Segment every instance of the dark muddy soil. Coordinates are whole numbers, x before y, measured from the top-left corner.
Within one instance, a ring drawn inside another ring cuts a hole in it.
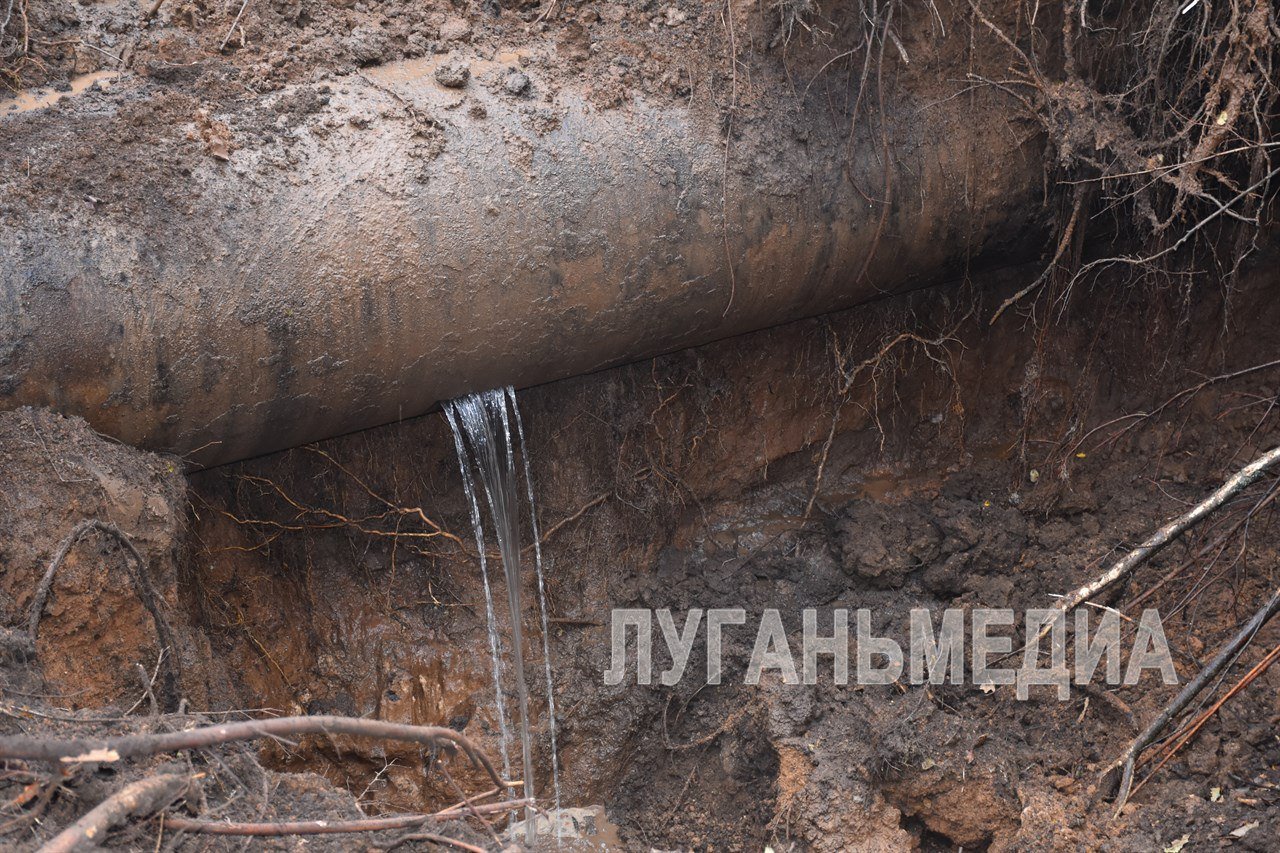
[[[1277,835],[1277,672],[1270,671],[1229,705],[1113,819],[1092,791],[1098,773],[1174,693],[1150,673],[1135,687],[1092,686],[1059,703],[1045,687],[1019,702],[1010,687],[932,686],[837,687],[829,677],[810,687],[741,683],[753,638],[727,631],[724,683],[692,677],[675,686],[604,685],[611,607],[744,607],[752,616],[776,607],[799,650],[799,609],[871,608],[874,632],[904,640],[910,607],[1041,606],[1099,572],[1104,562],[1207,493],[1274,438],[1274,370],[1210,384],[1146,419],[1117,417],[1153,410],[1181,388],[1272,359],[1280,344],[1267,255],[1229,297],[1195,291],[1186,303],[1114,287],[1081,295],[1053,326],[985,318],[1028,272],[1013,269],[968,288],[931,291],[521,393],[545,539],[564,801],[605,805],[628,849],[990,850],[1159,850],[1179,843],[1270,850]],[[76,422],[29,410],[4,416],[6,624],[21,623],[39,572],[79,517],[110,518],[140,544],[181,645],[182,693],[199,712],[270,708],[286,713],[336,713],[456,727],[498,754],[480,589],[450,437],[435,415],[192,476],[188,493],[174,463],[100,440]],[[34,663],[8,664],[3,724],[8,731],[108,725],[33,717],[120,714],[142,695],[135,664],[154,667],[157,646],[110,543],[85,540],[55,582]],[[413,749],[313,739],[224,755],[196,812],[248,791],[225,813],[246,819],[355,815],[439,808],[454,799],[444,779]],[[1270,478],[1103,600],[1136,619],[1131,603],[1175,568],[1181,570],[1140,605],[1160,608],[1181,679],[1186,680],[1263,600],[1273,585],[1277,530],[1265,513],[1215,562],[1197,556],[1276,483]],[[73,780],[49,803],[46,821],[22,829],[27,844],[83,809],[108,784],[101,772]],[[1227,678],[1230,684],[1278,641],[1276,627],[1264,631]],[[181,724],[148,717],[145,703],[116,728]],[[539,715],[537,766],[549,767],[546,719]],[[112,838],[154,843],[154,824]],[[935,343],[886,346],[906,330]],[[876,355],[843,394],[841,376]],[[525,632],[537,638],[538,618],[529,610]],[[700,642],[688,671],[704,671]],[[155,769],[130,765],[120,779]]]
[[[5,190],[0,217],[21,217],[24,210],[89,206],[106,221],[143,215],[172,230],[198,206],[203,171],[229,172],[246,181],[246,193],[282,175],[297,174],[311,149],[331,135],[403,120],[402,108],[343,109],[332,103],[345,84],[403,60],[439,59],[459,76],[457,109],[484,109],[467,93],[480,86],[522,103],[534,136],[557,119],[556,92],[568,84],[582,89],[593,108],[609,111],[637,98],[658,106],[685,105],[723,125],[728,145],[744,138],[762,143],[735,146],[749,153],[780,132],[803,142],[806,130],[788,119],[798,94],[833,98],[833,110],[846,111],[856,98],[859,116],[874,122],[894,90],[910,90],[922,103],[955,95],[950,68],[997,76],[1007,63],[1003,56],[972,55],[963,39],[942,37],[947,28],[969,27],[958,13],[908,7],[900,11],[895,31],[902,50],[887,57],[884,83],[872,94],[862,66],[849,58],[864,38],[865,17],[859,4],[791,2],[731,6],[731,12],[688,2],[523,3],[367,2],[261,2],[222,4],[166,0],[148,23],[130,0],[90,3],[16,1],[31,36],[23,57],[16,18],[5,37],[8,66],[0,77],[13,97],[0,93],[0,180]],[[725,166],[755,176],[761,188],[787,183],[798,164],[740,155]],[[449,113],[415,116],[423,160],[438,158]],[[1014,135],[1036,136],[1030,124]]]
[[[1113,819],[1096,776],[1175,693],[1149,675],[1135,687],[1080,689],[1060,703],[1045,688],[1020,702],[1009,687],[929,686],[743,685],[751,638],[728,631],[723,684],[605,685],[611,609],[745,607],[749,623],[776,607],[798,649],[800,609],[871,608],[874,632],[904,641],[911,608],[1046,607],[1275,441],[1280,372],[1273,367],[1222,379],[1280,353],[1276,234],[1268,233],[1247,268],[1227,284],[1149,287],[1110,277],[1046,311],[989,321],[999,304],[1040,275],[1041,265],[973,275],[965,282],[522,392],[544,540],[564,803],[605,806],[627,849],[736,850],[1272,850],[1280,837],[1279,672],[1268,672],[1233,701]],[[455,728],[499,753],[479,575],[451,437],[437,414],[186,477],[181,461],[131,450],[45,410],[0,413],[0,619],[23,631],[40,578],[66,536],[85,518],[114,525],[137,546],[176,646],[165,654],[120,542],[92,531],[70,550],[55,579],[33,654],[6,642],[0,676],[0,732],[49,735],[158,730],[264,714],[338,714]],[[542,108],[566,81],[588,82],[593,107],[608,111],[639,95],[722,118],[727,139],[775,132],[774,96],[839,76],[831,97],[859,93],[859,65],[840,61],[862,37],[861,5],[765,4],[620,3],[161,2],[150,22],[136,3],[18,3],[0,42],[5,85],[0,218],[87,205],[105,221],[147,216],[170,228],[190,211],[201,168],[290,176],[301,146],[389,118],[331,106],[345,79],[404,58],[445,57],[447,87],[487,87],[528,103],[530,123],[556,120]],[[449,777],[420,749],[318,737],[151,761],[83,766],[61,779],[44,768],[6,766],[0,777],[0,844],[33,849],[124,782],[166,769],[204,775],[173,813],[245,820],[328,819],[437,809],[458,799]],[[1143,606],[1160,608],[1181,679],[1190,678],[1274,587],[1280,541],[1270,509],[1232,529],[1278,482],[1269,477],[1099,602],[1135,619]],[[885,44],[886,81],[949,98],[961,81],[939,81],[939,67],[999,76],[1007,61],[934,36],[932,4],[900,7],[902,42]],[[149,820],[109,835],[106,847],[222,849]],[[1276,625],[1261,633],[1217,689],[1223,690],[1280,640]],[[536,713],[538,789],[549,790],[549,720]],[[441,151],[428,115],[414,144],[425,160]],[[474,824],[440,830],[479,845],[493,844]],[[351,841],[284,840],[267,845],[351,849]],[[472,792],[484,782],[454,761],[452,778]],[[741,164],[782,181],[785,162]],[[540,641],[540,620],[528,610],[524,631]],[[34,109],[67,116],[63,123],[30,119]],[[704,672],[699,643],[688,671]]]

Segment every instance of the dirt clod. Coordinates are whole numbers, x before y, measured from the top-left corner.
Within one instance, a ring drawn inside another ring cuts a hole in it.
[[[434,72],[434,78],[442,87],[460,89],[466,86],[470,78],[470,68],[466,63],[454,61],[439,66]]]

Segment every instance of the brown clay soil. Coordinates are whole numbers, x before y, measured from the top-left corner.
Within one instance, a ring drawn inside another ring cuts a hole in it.
[[[1272,669],[1237,697],[1115,817],[1092,788],[1102,770],[1177,691],[1156,681],[1017,701],[1009,688],[742,684],[751,643],[729,631],[723,685],[605,686],[612,607],[781,609],[872,608],[876,631],[903,640],[911,607],[1046,607],[1275,442],[1280,369],[1258,370],[1161,403],[1204,380],[1275,360],[1280,350],[1276,234],[1230,283],[1154,289],[1108,278],[1047,313],[991,315],[1043,267],[1025,266],[522,392],[546,561],[563,799],[570,805],[604,804],[627,849],[774,850],[1274,850],[1280,837],[1280,671]],[[213,470],[184,474],[182,461],[137,451],[95,434],[81,421],[26,408],[0,415],[0,620],[22,630],[41,575],[68,533],[85,518],[115,524],[137,546],[176,644],[165,655],[117,540],[91,532],[71,550],[56,577],[32,655],[7,635],[0,678],[0,733],[52,735],[161,730],[267,714],[338,714],[453,727],[498,753],[484,611],[452,438],[436,414]],[[260,168],[288,169],[293,131],[382,118],[329,115],[327,96],[360,68],[466,48],[497,58],[528,78],[534,100],[570,77],[591,80],[593,104],[607,110],[634,95],[728,107],[743,126],[768,120],[771,100],[750,74],[755,61],[783,62],[801,87],[844,52],[861,6],[796,3],[737,5],[729,19],[702,3],[550,4],[271,0],[241,5],[166,0],[146,27],[135,3],[18,2],[3,41],[4,82],[22,98],[53,99],[61,88],[84,89],[52,106],[82,124],[44,125],[4,150],[2,217],[75,203],[123,218],[155,203],[182,205],[190,170],[239,146],[263,152]],[[0,846],[32,850],[123,783],[167,768],[204,775],[172,813],[244,820],[331,819],[441,808],[457,799],[436,758],[414,747],[311,736],[143,762],[84,765],[62,777],[37,764],[0,770]],[[1280,536],[1269,510],[1253,518],[1212,561],[1202,553],[1277,483],[1269,477],[1101,600],[1136,618],[1132,603],[1170,575],[1141,605],[1160,608],[1181,679],[1191,677],[1274,588]],[[935,68],[954,65],[967,43],[906,37],[894,74],[925,94]],[[108,848],[239,849],[240,841],[174,833],[148,819],[111,833]],[[101,117],[94,106],[118,70],[163,81],[164,89]],[[359,840],[270,839],[254,847],[340,849],[394,841],[384,833]],[[1219,691],[1280,642],[1275,625],[1261,632]],[[527,611],[531,671],[541,667],[540,621]],[[549,768],[549,720],[538,715],[536,766]],[[911,5],[903,34],[926,34],[931,12]],[[492,842],[473,825],[439,830],[481,846]],[[477,791],[481,778],[450,760],[458,784]],[[240,102],[279,90],[270,115]],[[144,681],[161,705],[182,701],[182,713],[152,713]],[[534,708],[545,707],[544,686],[533,678]]]
[[[1234,701],[1112,821],[1108,804],[1090,798],[1096,775],[1175,692],[1149,676],[1135,688],[1091,687],[1060,703],[1043,688],[1027,701],[970,686],[798,687],[742,684],[751,639],[728,633],[723,685],[604,686],[610,607],[765,607],[872,608],[878,630],[903,641],[910,607],[1040,606],[1098,572],[1100,564],[1209,491],[1274,437],[1275,370],[1211,384],[1154,415],[1089,432],[1119,416],[1148,410],[1202,379],[1268,361],[1280,346],[1267,254],[1229,296],[1194,293],[1189,303],[1119,287],[1084,294],[1051,326],[984,320],[1028,270],[990,275],[977,287],[929,291],[522,393],[545,542],[564,799],[574,805],[604,803],[629,849],[991,850],[1160,850],[1188,834],[1199,848],[1274,849],[1279,674],[1272,670]],[[40,572],[61,539],[80,518],[110,519],[139,544],[176,636],[188,717],[148,716],[136,666],[155,669],[158,644],[111,541],[87,538],[65,562],[44,615],[35,660],[7,664],[2,725],[7,732],[165,728],[220,713],[332,713],[455,727],[497,752],[481,595],[451,440],[438,414],[183,478],[174,462],[105,442],[76,421],[26,409],[2,416],[4,607],[9,625],[22,621]],[[299,743],[184,757],[209,775],[187,810],[258,820],[424,810],[454,798],[418,749],[309,737]],[[1187,679],[1267,596],[1279,545],[1270,514],[1259,515],[1216,563],[1195,556],[1276,483],[1273,478],[1138,573],[1128,588],[1103,600],[1120,608],[1186,562],[1146,603],[1161,608],[1180,676]],[[81,771],[9,839],[29,847],[124,779],[156,768],[144,765]],[[937,345],[898,344],[839,397],[840,372],[871,358],[905,329]],[[1280,638],[1274,626],[1263,632],[1231,674],[1236,678]],[[151,846],[159,829],[153,821],[111,836],[118,844]],[[835,429],[811,515],[804,517],[833,418]],[[538,766],[548,767],[547,720],[536,718]],[[15,804],[29,778],[16,774],[2,784]],[[180,849],[202,847],[202,838],[174,836]],[[5,817],[21,820],[31,805],[8,805]],[[430,537],[418,509],[447,532]]]

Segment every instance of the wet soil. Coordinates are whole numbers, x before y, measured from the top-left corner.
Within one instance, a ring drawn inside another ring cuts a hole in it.
[[[1280,344],[1266,252],[1229,296],[1197,289],[1185,301],[1118,287],[1082,294],[1050,325],[1010,316],[988,327],[991,310],[1033,272],[1024,267],[944,288],[522,392],[546,556],[564,802],[604,805],[628,849],[989,850],[1162,849],[1188,835],[1198,846],[1269,850],[1277,835],[1277,672],[1271,671],[1235,700],[1114,819],[1090,791],[1098,773],[1175,692],[1149,673],[1136,687],[1090,686],[1059,703],[1047,687],[1018,702],[1011,689],[960,685],[839,687],[827,676],[811,687],[742,683],[754,635],[726,633],[724,683],[705,685],[700,642],[679,685],[605,685],[612,607],[711,608],[779,609],[797,651],[800,609],[871,608],[874,632],[905,641],[911,607],[1039,607],[1098,573],[1104,562],[1204,495],[1275,438],[1273,371],[1210,384],[1146,419],[1116,417],[1152,411],[1181,388],[1272,359]],[[76,421],[24,410],[3,416],[6,624],[19,624],[43,564],[79,517],[110,517],[140,543],[179,640],[183,694],[199,712],[268,708],[287,713],[336,713],[456,727],[498,753],[479,581],[451,441],[438,414],[191,476],[186,490],[176,464],[101,440]],[[17,706],[70,717],[125,710],[141,695],[135,664],[154,667],[157,645],[109,542],[80,544],[56,581],[35,662],[11,661],[5,672],[5,729],[84,725],[34,717]],[[1101,601],[1136,619],[1131,603],[1173,569],[1183,568],[1141,605],[1160,608],[1181,679],[1191,676],[1273,588],[1278,531],[1265,513],[1214,563],[1196,555],[1276,483],[1272,478]],[[244,801],[239,814],[307,817],[437,808],[454,799],[445,780],[413,749],[313,739],[247,752],[208,804],[267,779],[282,794]],[[1231,672],[1235,679],[1280,639],[1269,627]],[[538,713],[536,765],[549,768],[547,719]],[[83,807],[57,798],[47,826]],[[124,725],[149,726],[145,702]],[[907,330],[933,345],[891,343]],[[539,638],[537,613],[528,611],[525,632]]]
[[[860,58],[867,20],[855,2],[819,6],[804,0],[732,6],[727,16],[717,7],[687,2],[520,3],[383,2],[253,2],[243,5],[166,0],[149,20],[128,0],[87,3],[17,1],[30,32],[24,57],[16,20],[6,33],[0,69],[0,187],[0,220],[21,217],[30,210],[89,207],[105,221],[145,215],[172,229],[199,203],[205,173],[234,174],[251,190],[286,175],[298,178],[309,151],[334,133],[360,132],[406,119],[400,106],[347,110],[334,95],[408,59],[468,72],[451,110],[484,110],[470,94],[478,87],[502,92],[528,112],[531,139],[557,120],[557,92],[566,85],[582,91],[592,108],[607,112],[637,99],[658,107],[682,105],[723,126],[727,144],[739,151],[726,165],[771,191],[787,186],[805,166],[792,155],[768,158],[769,140],[785,133],[779,152],[808,138],[796,106],[810,96],[828,100],[833,114],[855,113],[875,125],[897,91],[909,92],[922,104],[956,95],[959,70],[998,76],[1008,63],[997,51],[974,54],[963,39],[944,36],[970,27],[961,13],[908,6],[899,11],[894,32],[901,49],[874,63],[885,71],[873,93]],[[424,162],[439,156],[449,109],[413,117]],[[990,12],[998,21],[1018,14],[1013,3]],[[1010,133],[1037,137],[1030,122]]]
[[[1160,405],[1198,382],[1272,360],[1280,349],[1275,237],[1232,284],[1153,290],[1109,279],[1043,317],[1011,313],[989,327],[994,308],[1041,272],[1017,266],[965,282],[522,392],[547,563],[564,801],[605,806],[628,849],[756,850],[1138,850],[1275,847],[1280,674],[1270,671],[1232,703],[1114,819],[1090,794],[1096,775],[1174,692],[1158,683],[1077,691],[1068,702],[964,686],[743,685],[750,638],[728,632],[724,684],[605,685],[611,608],[733,608],[782,610],[796,649],[800,608],[873,608],[876,631],[903,640],[911,607],[1046,606],[1275,441],[1276,372],[1260,370]],[[258,713],[336,713],[455,727],[498,752],[477,562],[447,428],[436,414],[185,477],[181,461],[131,450],[47,411],[0,414],[0,618],[22,626],[40,576],[65,536],[86,517],[115,523],[140,549],[174,635],[186,716],[151,716],[137,668],[156,673],[161,649],[117,542],[91,535],[69,552],[44,613],[34,659],[9,653],[0,672],[0,731],[143,731]],[[387,116],[334,111],[330,98],[350,74],[377,75],[402,58],[449,64],[462,54],[481,56],[466,85],[492,85],[538,106],[567,81],[589,81],[593,107],[607,111],[638,95],[724,117],[727,135],[772,132],[777,92],[841,75],[832,93],[856,93],[858,65],[837,61],[862,34],[856,4],[738,4],[727,19],[714,7],[685,3],[489,4],[267,2],[231,5],[167,0],[145,26],[134,3],[23,3],[34,48],[13,63],[14,29],[1,42],[8,84],[0,218],[86,205],[106,219],[179,214],[190,206],[198,168],[291,171],[297,136],[363,128]],[[248,820],[333,817],[435,808],[454,800],[449,782],[415,749],[315,739],[189,757],[209,778],[186,810]],[[1143,605],[1160,607],[1182,679],[1198,668],[1274,586],[1278,531],[1265,512],[1212,563],[1197,555],[1275,483],[1269,480],[1103,600],[1134,618],[1131,603],[1184,563]],[[0,777],[7,844],[33,848],[121,782],[170,765],[158,762],[83,771],[43,801],[24,796],[25,777]],[[902,7],[903,63],[887,52],[894,83],[946,98],[938,68],[986,67],[961,38],[933,38],[931,11]],[[110,836],[110,846],[153,847],[160,830],[149,822]],[[1234,678],[1278,641],[1270,627],[1231,672]],[[548,720],[538,718],[537,766],[549,767]],[[204,848],[201,839],[167,837],[175,849]],[[438,155],[438,139],[423,131],[422,157]],[[775,176],[784,164],[743,164]],[[524,631],[540,637],[532,610]]]

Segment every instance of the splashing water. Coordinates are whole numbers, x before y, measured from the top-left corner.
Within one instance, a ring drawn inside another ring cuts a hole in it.
[[[482,521],[471,469],[474,465],[484,489],[504,567],[511,624],[512,667],[519,711],[525,797],[535,799],[527,689],[524,670],[518,505],[511,422],[514,413],[529,502],[543,637],[544,669],[546,677],[555,810],[558,814],[560,802],[553,688],[549,651],[549,636],[540,544],[527,447],[513,387],[468,395],[446,403],[443,408],[453,434],[474,527],[484,589],[504,771],[510,777],[509,734],[502,688],[501,640],[496,623],[488,575]],[[526,842],[532,845],[535,825],[531,813],[526,813]]]

